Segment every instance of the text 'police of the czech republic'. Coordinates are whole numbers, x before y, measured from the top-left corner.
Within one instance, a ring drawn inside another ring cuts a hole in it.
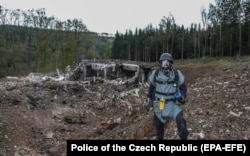
[[[151,144],[147,146],[141,146],[133,144],[131,144],[127,146],[122,146],[118,144],[109,144],[101,146],[95,146],[86,144],[82,144],[81,146],[75,144],[71,144],[71,151],[82,151],[82,152],[86,151],[90,152],[88,151],[132,151],[130,152],[137,151],[165,151],[173,153],[173,152],[178,151],[176,152],[189,151],[197,151],[199,150],[198,146],[195,146],[191,144],[184,145],[184,144],[177,146],[167,146],[164,144],[159,144],[158,147],[152,144]]]

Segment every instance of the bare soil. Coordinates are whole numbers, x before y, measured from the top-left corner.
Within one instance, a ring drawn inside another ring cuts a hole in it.
[[[0,82],[0,156],[43,156],[62,155],[66,155],[66,139],[85,139],[96,140],[101,139],[110,140],[114,139],[119,140],[126,140],[130,139],[137,140],[153,140],[155,131],[153,123],[153,109],[148,112],[142,109],[142,104],[146,98],[148,86],[145,84],[139,84],[136,86],[126,86],[122,89],[103,83],[84,85],[80,82],[68,83],[48,81],[42,83],[8,82]],[[250,134],[250,66],[249,62],[234,62],[227,65],[220,65],[182,66],[178,67],[185,75],[188,88],[188,94],[187,103],[183,105],[184,113],[190,133],[188,139],[193,140],[250,140]],[[176,125],[175,121],[171,121],[166,125],[165,136],[165,140],[178,140]],[[140,88],[140,93],[132,92],[127,94],[122,97],[117,98],[120,92],[134,88]]]

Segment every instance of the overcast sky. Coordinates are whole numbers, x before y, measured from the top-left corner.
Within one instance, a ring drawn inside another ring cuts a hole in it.
[[[154,28],[158,27],[160,21],[164,16],[169,17],[170,12],[175,19],[175,23],[178,25],[183,25],[188,28],[192,23],[202,23],[201,18],[201,7],[204,7],[208,10],[209,3],[215,4],[215,0],[0,0],[0,5],[5,8],[13,10],[16,9],[26,10],[34,9],[45,8],[47,16],[53,16],[60,20],[65,21],[68,19],[80,19],[86,25],[88,30],[100,33],[106,32],[104,33],[115,34],[117,30],[120,33],[125,33],[126,30],[131,30],[134,32],[137,27],[143,29],[150,24],[152,24]]]

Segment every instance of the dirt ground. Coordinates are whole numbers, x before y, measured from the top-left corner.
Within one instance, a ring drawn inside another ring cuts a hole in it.
[[[123,140],[128,139],[139,140],[154,139],[153,112],[152,108],[148,113],[142,109],[142,104],[146,97],[148,86],[140,83],[135,86],[126,86],[123,88],[119,88],[103,83],[87,85],[79,82],[69,83],[47,81],[42,83],[14,82],[0,82],[0,156],[41,156],[66,155],[66,139],[110,139]],[[183,106],[184,114],[190,134],[188,139],[195,140],[203,139],[206,140],[250,140],[250,134],[250,66],[249,62],[235,62],[230,65],[210,65],[178,67],[185,75],[188,88],[188,96],[186,104]],[[165,135],[165,140],[178,140],[176,125],[175,121],[171,120],[166,126]],[[117,97],[121,91],[134,89],[140,89],[133,92]]]

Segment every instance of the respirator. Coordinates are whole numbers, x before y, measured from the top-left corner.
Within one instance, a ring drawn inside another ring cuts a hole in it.
[[[170,62],[167,60],[165,60],[161,62],[161,67],[163,71],[168,71],[170,68]]]

